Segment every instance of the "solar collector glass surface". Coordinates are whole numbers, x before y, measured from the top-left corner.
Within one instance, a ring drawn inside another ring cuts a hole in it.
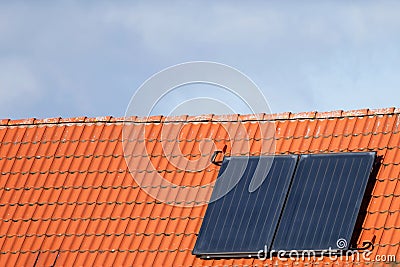
[[[247,253],[253,255],[266,246],[271,247],[272,241],[295,168],[297,156],[291,155],[284,156],[242,157],[225,157],[220,170],[212,196],[219,194],[233,183],[237,182],[233,189],[216,201],[209,204],[203,222],[193,253],[197,255],[226,255]],[[249,192],[249,185],[253,179],[265,179],[259,188],[253,192]],[[228,181],[219,180],[222,174],[233,178]],[[240,172],[244,170],[242,177],[236,177]],[[266,167],[273,160],[270,170]]]
[[[362,153],[321,154],[301,155],[278,228],[273,244],[272,249],[277,250],[312,250],[339,249],[349,249],[351,239],[361,204],[372,168],[375,157],[375,152]],[[338,240],[342,240],[342,246],[338,246]]]

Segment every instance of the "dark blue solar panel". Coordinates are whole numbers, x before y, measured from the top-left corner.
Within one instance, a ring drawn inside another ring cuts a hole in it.
[[[358,214],[375,158],[375,153],[365,153],[319,154],[304,155],[300,157],[289,193],[272,247],[275,250],[312,250],[339,249],[349,249],[350,242]]]
[[[290,155],[286,156],[264,157],[225,157],[219,173],[211,199],[221,198],[209,204],[193,251],[194,255],[222,255],[243,254],[254,255],[265,246],[270,247],[290,184],[298,156]],[[249,186],[253,179],[253,184],[259,184],[264,179],[260,187],[253,192],[249,193]],[[223,195],[224,189],[233,187],[227,194]]]

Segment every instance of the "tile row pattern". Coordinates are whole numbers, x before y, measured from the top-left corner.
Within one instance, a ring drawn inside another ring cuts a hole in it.
[[[397,261],[383,263],[388,267],[400,263],[400,110],[393,108],[388,109],[326,112],[268,114],[215,116],[211,115],[197,116],[130,118],[114,118],[110,117],[34,120],[0,120],[0,263],[5,266],[122,266],[263,266],[269,263],[278,266],[372,266],[374,262],[362,262],[324,258],[316,262],[308,260],[292,261],[241,259],[202,260],[191,255],[207,205],[203,199],[187,201],[186,196],[172,196],[173,188],[189,188],[201,190],[210,194],[220,167],[209,163],[214,151],[227,147],[226,155],[243,155],[323,153],[358,151],[376,151],[382,159],[360,234],[359,244],[375,236],[375,247],[372,258],[376,255],[396,255]],[[158,174],[171,183],[139,186],[136,179],[153,180]],[[169,197],[170,201],[166,203],[148,195],[145,190],[149,190],[157,196]],[[124,124],[129,127],[129,139],[122,134]],[[124,154],[124,145],[129,145],[130,152]]]

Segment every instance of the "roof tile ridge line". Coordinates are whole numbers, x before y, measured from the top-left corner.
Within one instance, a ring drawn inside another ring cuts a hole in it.
[[[184,115],[180,116],[164,117],[163,122],[195,122],[189,118],[192,117],[198,117],[204,119],[199,119],[194,121],[201,122],[236,122],[259,121],[268,121],[287,120],[310,119],[331,119],[335,118],[358,117],[362,117],[380,115],[393,115],[400,114],[400,108],[391,107],[387,108],[369,109],[342,110],[338,110],[323,112],[316,111],[304,112],[294,112],[296,113],[289,112],[266,114],[268,113],[244,114],[230,114],[224,115],[208,114],[193,116]],[[187,116],[187,120],[183,120],[173,119],[171,118],[178,118]],[[218,119],[221,118],[226,118],[233,117],[236,116],[236,119]],[[253,118],[244,118],[250,116],[253,115]],[[257,118],[257,116],[263,115],[262,118]]]
[[[0,126],[18,126],[56,124],[93,123],[118,123],[122,122],[147,123],[156,122],[163,123],[167,122],[168,123],[185,122],[189,123],[194,122],[230,122],[263,121],[291,120],[306,119],[327,119],[351,117],[361,117],[379,115],[393,115],[400,114],[400,108],[391,107],[389,108],[369,109],[341,110],[322,112],[317,111],[305,112],[290,112],[265,114],[262,119],[253,118],[245,119],[242,118],[243,116],[256,115],[258,114],[231,114],[225,115],[207,114],[191,116],[187,115],[175,116],[162,116],[164,115],[147,116],[137,117],[139,116],[118,117],[108,116],[88,117],[54,118],[38,119],[34,118],[11,120],[13,119],[4,119],[0,120]],[[236,119],[218,119],[218,117],[233,117],[236,116]]]
[[[275,119],[273,118],[268,121],[283,120],[289,120],[294,121],[292,120],[307,119],[327,119],[346,118],[367,117],[371,116],[388,115],[396,115],[400,114],[400,108],[390,107],[392,108],[371,109],[367,109],[345,110],[340,110],[324,112],[316,112],[314,117],[309,115],[315,112],[306,112],[290,113],[290,118],[279,118]],[[278,114],[272,114],[273,116]],[[300,116],[304,114],[306,116]]]
[[[90,117],[83,116],[79,117],[73,117],[65,118],[59,117],[39,119],[34,118],[24,119],[18,119],[14,120],[10,119],[0,119],[0,126],[20,126],[41,125],[60,125],[67,124],[90,123],[106,123],[121,122],[125,121],[123,117],[117,118],[112,117],[114,116],[104,116]]]
[[[256,121],[263,122],[285,120],[314,119],[332,119],[339,118],[360,117],[364,117],[380,115],[395,115],[400,114],[400,108],[390,107],[392,108],[370,109],[342,110],[322,112],[317,111],[305,112],[298,112],[294,113],[290,112],[276,113],[269,114],[264,112],[262,118],[257,118],[257,115],[261,115],[263,113],[251,114],[230,114],[224,115],[208,114],[193,116],[186,115],[176,116],[164,116],[160,122],[167,123],[176,123],[181,122],[185,123],[202,122],[241,122]],[[125,122],[144,123],[155,122],[157,121],[145,119],[148,118],[158,117],[156,115],[151,117],[143,117],[133,120],[128,121],[125,117],[115,118],[115,122]],[[254,118],[242,118],[250,115],[254,115]],[[233,117],[236,116],[236,119],[221,119],[225,117],[226,118]],[[176,119],[187,116],[187,120]],[[192,120],[196,117],[203,119]]]

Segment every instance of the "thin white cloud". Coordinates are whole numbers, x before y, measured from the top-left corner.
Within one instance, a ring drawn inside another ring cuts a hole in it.
[[[311,41],[316,42],[315,45],[336,45],[344,41],[359,43],[372,41],[377,37],[389,37],[399,32],[400,19],[396,11],[400,8],[400,3],[392,2],[385,5],[375,2],[366,2],[361,5],[342,2],[332,2],[310,3],[299,5],[280,3],[266,3],[256,4],[248,3],[212,2],[207,5],[201,4],[162,4],[158,5],[138,4],[125,6],[111,5],[102,8],[104,22],[120,26],[137,34],[139,38],[151,47],[168,45],[168,47],[175,45],[181,40],[190,40],[194,42],[217,43],[227,44],[231,42],[244,43],[254,40],[266,46],[270,42],[274,43],[293,40],[307,43]],[[158,41],[163,41],[162,45]]]

